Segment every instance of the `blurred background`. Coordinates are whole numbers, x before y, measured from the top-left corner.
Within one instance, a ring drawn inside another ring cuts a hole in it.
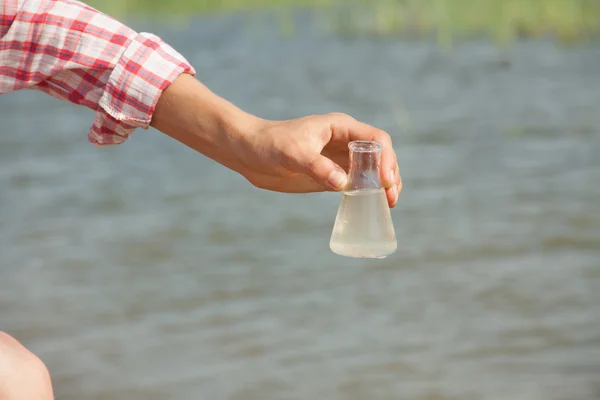
[[[51,371],[58,400],[170,399],[279,400],[288,399],[367,400],[600,400],[600,83],[600,3],[596,0],[422,0],[330,1],[104,0],[89,3],[135,27],[161,36],[194,64],[199,78],[214,91],[243,108],[266,118],[288,118],[333,111],[345,112],[388,131],[394,139],[405,186],[397,208],[392,211],[399,243],[398,252],[382,261],[345,259],[329,252],[328,244],[340,194],[286,195],[254,190],[244,179],[153,130],[137,132],[120,147],[97,149],[86,141],[94,113],[31,91],[0,96],[0,328],[15,336],[44,360]]]

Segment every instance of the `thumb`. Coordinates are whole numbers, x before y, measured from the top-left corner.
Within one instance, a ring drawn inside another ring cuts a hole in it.
[[[311,160],[305,165],[306,173],[312,177],[316,182],[335,191],[339,191],[345,188],[347,181],[347,175],[342,168],[330,159],[320,154]]]

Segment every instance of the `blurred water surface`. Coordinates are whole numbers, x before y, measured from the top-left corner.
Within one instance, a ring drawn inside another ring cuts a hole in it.
[[[406,186],[393,216],[399,241],[398,253],[380,262],[339,258],[328,250],[328,241],[340,197],[336,194],[284,195],[252,189],[242,178],[155,131],[138,131],[123,146],[96,150],[85,138],[94,113],[32,92],[0,96],[0,325],[41,356],[51,370],[58,399],[232,399],[587,400],[600,398],[600,49],[596,46],[562,48],[545,41],[519,42],[505,54],[489,43],[470,41],[445,54],[427,41],[347,39],[317,33],[307,24],[288,39],[279,37],[273,25],[257,19],[250,26],[231,16],[195,21],[183,31],[141,25],[135,27],[160,34],[193,61],[200,78],[213,90],[249,111],[272,119],[341,110],[385,129],[393,136]]]

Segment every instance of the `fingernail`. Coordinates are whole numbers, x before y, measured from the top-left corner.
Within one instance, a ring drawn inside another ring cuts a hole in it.
[[[344,185],[347,179],[345,174],[337,170],[334,170],[329,176],[327,182],[332,188],[337,189]]]
[[[395,174],[394,170],[391,170],[389,176],[389,186],[391,187],[393,184],[394,186]]]
[[[391,190],[392,196],[395,202],[396,201],[397,201],[398,196],[398,192],[396,186],[393,186]]]

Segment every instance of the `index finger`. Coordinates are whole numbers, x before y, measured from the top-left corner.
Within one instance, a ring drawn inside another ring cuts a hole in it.
[[[362,122],[355,120],[348,128],[348,137],[349,141],[358,140],[368,140],[377,141],[382,145],[381,156],[381,163],[380,168],[382,182],[385,188],[390,188],[395,185],[397,160],[396,154],[392,144],[392,140],[389,134],[382,130],[374,127]]]

